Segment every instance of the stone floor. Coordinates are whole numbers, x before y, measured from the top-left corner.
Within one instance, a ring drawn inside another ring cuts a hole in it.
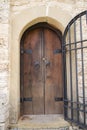
[[[18,122],[18,124],[12,125],[11,126],[12,129],[10,130],[35,130],[33,129],[38,130],[38,129],[41,130],[47,130],[45,129],[49,130],[47,129],[52,130],[69,130],[69,128],[70,124],[66,121],[64,120],[63,115],[59,114],[57,115],[29,115],[25,116],[25,115],[20,118]],[[14,128],[16,129],[13,129]]]

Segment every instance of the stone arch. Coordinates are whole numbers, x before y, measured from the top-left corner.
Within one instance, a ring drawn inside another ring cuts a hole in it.
[[[39,17],[26,24],[20,33],[19,37],[20,39],[23,34],[27,29],[28,28],[32,26],[33,25],[38,24],[36,23],[46,22],[51,25],[51,26],[60,30],[61,30],[62,34],[64,30],[64,29],[63,25],[58,21],[50,17]]]
[[[61,30],[61,32],[63,32],[66,26],[70,20],[72,18],[68,12],[59,7],[47,7],[42,5],[42,6],[39,7],[39,6],[26,9],[19,14],[15,15],[11,20],[11,33],[12,31],[10,38],[10,123],[17,123],[18,119],[20,116],[20,40],[22,35],[25,30],[34,24],[41,22],[46,22],[50,24],[52,26],[56,28]]]

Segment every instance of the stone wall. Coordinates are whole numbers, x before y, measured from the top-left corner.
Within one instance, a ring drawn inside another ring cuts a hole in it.
[[[10,4],[11,6],[11,12],[12,16],[19,13],[23,10],[27,8],[29,8],[43,5],[47,6],[62,7],[62,9],[70,12],[72,16],[72,18],[77,14],[87,9],[87,0],[22,0],[20,3],[20,0],[11,0]],[[56,14],[59,12],[55,12]]]
[[[9,56],[8,58],[9,52],[9,40],[8,42],[9,36],[9,1],[7,0],[0,0],[0,130],[3,130],[4,129],[6,124],[8,120],[9,114],[9,89],[8,82],[9,80],[8,81],[9,77]]]
[[[85,10],[87,10],[87,0],[0,0],[0,130],[1,130],[2,126],[4,130],[4,125],[7,121],[9,117],[9,106],[10,108],[9,97],[10,88],[9,81],[10,73],[9,73],[11,70],[9,65],[10,57],[9,50],[10,52],[10,47],[12,43],[10,43],[10,38],[12,32],[11,32],[10,28],[12,29],[13,28],[11,22],[15,22],[11,20],[18,14],[21,14],[22,11],[29,8],[33,8],[37,6],[38,6],[38,8],[43,5],[47,7],[46,14],[47,16],[48,12],[48,8],[51,7],[58,7],[62,9],[62,10],[70,13],[72,17],[71,19],[76,15],[81,12]],[[55,12],[56,16],[59,12],[56,12],[55,10]],[[38,13],[37,11],[36,13]],[[29,15],[31,15],[30,13]]]

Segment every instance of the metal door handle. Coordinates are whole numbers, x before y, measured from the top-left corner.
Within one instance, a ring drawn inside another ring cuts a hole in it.
[[[49,66],[50,66],[50,61],[45,60],[47,61],[45,61],[46,67]]]
[[[40,64],[39,61],[35,61],[34,64],[35,69],[39,69],[40,68]]]

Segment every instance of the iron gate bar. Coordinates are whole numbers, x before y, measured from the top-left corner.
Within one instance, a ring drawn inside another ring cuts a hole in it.
[[[78,49],[82,49],[80,46],[79,48],[74,49],[76,48],[72,49],[68,49],[68,50],[66,48],[66,52],[69,51],[78,50]],[[83,49],[86,48],[87,48],[87,46],[83,47]]]
[[[68,122],[69,121],[70,122],[71,120],[73,124],[74,123],[77,125],[78,124],[80,128],[87,128],[87,125],[83,126],[85,125],[74,120],[69,119],[71,118],[66,118]]]
[[[63,107],[69,108],[75,110],[77,110],[77,112],[80,111],[80,112],[84,112],[84,111],[85,110],[81,110],[76,108],[74,108],[66,106]],[[87,111],[85,111],[86,114],[87,112]],[[71,120],[72,120],[72,119],[71,118]]]
[[[77,96],[76,99],[77,97],[77,109],[79,109],[79,106],[78,101],[79,103],[78,94],[78,75],[77,77],[78,73],[77,58],[77,50],[76,37],[76,22],[74,22],[74,35],[75,33],[74,37],[75,47],[75,60],[76,72],[76,87],[77,85],[76,90],[77,94],[76,92]],[[79,111],[77,111],[77,121],[79,121]]]
[[[63,59],[62,57],[63,61],[63,79],[64,83],[63,81],[64,90],[63,93],[64,91],[64,100],[63,98],[64,103],[64,119],[67,120],[67,108],[65,106],[67,106],[68,102],[67,97],[67,85],[66,87],[67,82],[66,77],[67,77],[66,68],[66,49],[64,45],[65,45],[65,37],[63,35],[62,44],[63,42],[62,47],[62,55]]]
[[[85,104],[78,102],[73,101],[69,100],[62,99],[64,100],[62,101],[71,102],[77,104],[83,105],[87,106],[87,104]]]
[[[64,32],[63,39],[63,45],[66,44],[65,40],[66,42],[65,38],[68,31],[68,27],[69,27],[80,17],[84,15],[86,15],[86,19],[87,18],[87,10],[83,12],[74,17],[68,24]],[[87,20],[86,20],[86,21],[87,21]]]
[[[85,110],[76,109],[78,108],[73,108],[69,106],[68,107],[66,106],[64,107],[68,108],[79,111],[83,112],[85,112],[83,111]],[[87,112],[86,110],[85,113],[87,113]]]
[[[77,110],[77,113],[79,111],[86,113],[87,113],[87,111],[84,112],[85,111],[78,108],[78,110],[77,108],[73,108],[69,106],[65,106],[64,104],[64,107],[69,108],[75,110]]]
[[[86,25],[87,23],[87,10],[86,12]]]
[[[72,45],[76,43],[78,44],[82,42],[81,41],[77,41],[75,42],[71,42],[71,46]],[[64,46],[68,46],[70,44],[63,44],[65,45],[61,45]],[[84,43],[85,41],[86,43],[87,39],[86,40],[82,40]]]
[[[82,127],[87,128],[87,124],[86,120],[87,110],[86,111],[87,103],[85,101],[85,85],[84,68],[84,53],[83,49],[87,48],[85,41],[86,43],[87,41],[87,39],[83,39],[83,29],[82,27],[83,23],[82,19],[83,21],[83,16],[86,16],[85,19],[86,17],[86,23],[87,25],[87,10],[83,12],[74,17],[69,23],[66,28],[64,32],[63,39],[62,49],[63,57],[63,63],[64,79],[64,113],[65,119],[75,123]],[[81,85],[82,89],[82,94],[83,94],[81,98],[83,101],[81,102],[79,98],[80,97],[79,94],[79,88],[80,90],[79,86],[78,77],[79,79],[78,74],[78,65],[77,61],[78,63],[77,53],[78,55],[77,51],[80,50],[79,52],[81,60],[81,76],[82,80],[80,81],[82,81]],[[70,83],[70,99],[67,94],[68,94],[67,91],[67,70],[68,68],[66,68],[66,52],[68,52],[69,56],[68,54],[69,61],[69,74],[70,78],[69,81],[70,79],[69,85]],[[72,55],[71,51],[76,52],[74,53],[75,55],[75,60],[74,58],[75,64],[75,75],[76,83],[75,81],[76,86],[74,87],[72,83],[72,69],[73,65],[72,60]],[[77,40],[77,29],[76,31],[77,27],[76,25],[77,19],[78,21],[80,32],[79,36],[80,38],[81,39]],[[74,42],[72,42],[71,35],[72,35],[71,32],[71,26],[74,25],[74,34],[73,38]],[[73,93],[73,86],[76,90],[76,101],[74,101],[73,96],[74,96]],[[84,121],[80,120],[80,112],[84,113],[83,114],[83,120]],[[78,118],[75,118],[73,110],[74,111],[77,113],[76,117]],[[71,115],[68,115],[68,108],[71,112]],[[68,34],[68,44],[66,41],[66,37]],[[80,47],[76,46],[79,45],[78,44],[82,46]],[[74,108],[74,104],[76,104],[75,106]],[[68,49],[65,48],[68,47]],[[71,104],[71,106],[68,105]],[[84,44],[85,46],[82,45]],[[73,45],[75,46],[72,46]]]
[[[82,33],[82,18],[80,16],[80,34],[81,38],[80,36],[81,40],[80,38],[81,42],[81,54],[82,66],[82,78],[83,90],[83,102],[85,105],[85,88],[84,83],[85,85],[84,80],[84,63],[83,59],[84,61],[83,56],[83,45],[82,38],[83,40]],[[84,111],[84,124],[86,124],[85,109],[85,107],[83,107]]]
[[[64,99],[64,101],[76,103],[77,103],[81,104],[79,102],[73,101],[66,99],[68,100]],[[83,104],[83,103],[82,102],[82,104]]]
[[[71,52],[72,51],[69,51],[69,55],[70,65],[70,71],[69,69],[70,73],[70,82],[71,94],[70,92],[71,96],[71,100],[72,102],[73,100],[72,87],[72,61]],[[69,43],[70,43],[72,42],[71,41],[71,31],[69,25],[68,27],[69,31],[68,29],[69,33]],[[71,111],[71,117],[73,120],[73,110],[72,108]],[[72,44],[70,44],[69,45],[69,49],[71,50],[71,45]],[[71,102],[71,107],[73,108],[73,103]]]

